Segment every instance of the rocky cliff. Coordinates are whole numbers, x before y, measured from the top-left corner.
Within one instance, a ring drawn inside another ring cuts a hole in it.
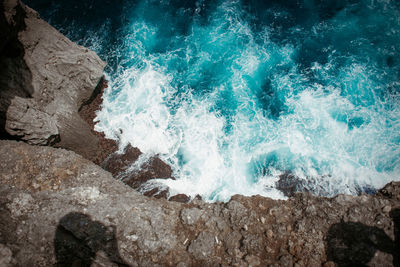
[[[228,203],[206,203],[196,200],[188,204],[184,204],[146,197],[114,178],[109,173],[73,152],[54,148],[33,146],[13,141],[0,141],[0,233],[1,253],[8,255],[6,263],[22,266],[49,266],[57,263],[62,266],[69,262],[81,265],[95,263],[99,266],[312,266],[353,266],[357,264],[368,264],[372,266],[391,266],[398,263],[398,242],[400,197],[400,183],[389,184],[379,195],[346,196],[342,194],[334,198],[316,197],[306,193],[300,193],[286,201],[279,201],[257,196],[251,197],[234,196]]]
[[[73,43],[39,18],[37,13],[16,0],[0,1],[0,132],[2,138],[18,139],[24,142],[0,140],[0,266],[142,266],[384,266],[400,266],[400,183],[391,183],[374,195],[347,196],[341,195],[331,198],[317,197],[307,193],[295,193],[285,202],[257,196],[251,197],[235,196],[227,203],[205,203],[198,199],[186,204],[143,196],[132,188],[140,188],[139,182],[153,176],[170,176],[170,169],[155,158],[147,163],[150,167],[134,175],[129,173],[123,178],[131,187],[117,180],[108,172],[86,159],[98,153],[98,139],[79,115],[79,109],[93,99],[93,91],[102,76],[104,64],[94,53]],[[123,154],[112,156],[101,165],[117,176],[125,173],[127,166],[141,153],[133,147]]]
[[[5,0],[1,2],[0,27],[4,37],[0,41],[0,111],[1,115],[0,122],[2,136],[11,136],[34,145],[54,145],[72,150],[86,157],[90,157],[98,150],[96,137],[91,133],[90,128],[78,114],[79,109],[91,96],[94,89],[102,77],[105,63],[93,52],[72,42],[40,18],[37,13],[17,0]]]

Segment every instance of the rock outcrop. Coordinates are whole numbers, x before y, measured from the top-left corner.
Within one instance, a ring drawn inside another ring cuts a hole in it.
[[[105,64],[94,52],[72,42],[40,18],[37,13],[17,0],[5,0],[0,2],[0,28],[5,36],[0,42],[0,112],[1,116],[0,123],[2,136],[10,135],[31,144],[40,145],[56,144],[56,146],[72,150],[86,157],[91,157],[98,149],[97,139],[92,133],[89,126],[78,114],[79,107],[91,97],[93,91],[103,75]]]
[[[134,158],[129,152],[125,155],[116,153],[118,146],[116,141],[106,139],[102,133],[95,132],[93,120],[96,112],[100,107],[104,90],[108,85],[103,76],[103,70],[105,65],[94,52],[72,42],[44,21],[40,19],[37,13],[17,0],[2,0],[0,4],[0,27],[6,34],[0,44],[0,102],[0,134],[3,139],[17,139],[32,145],[47,145],[64,148],[74,151],[98,164],[102,163],[108,156],[114,152],[102,166],[111,171],[115,178],[119,178],[134,188],[139,190],[141,185],[154,178],[169,178],[172,174],[171,168],[157,157],[151,158],[136,170],[131,171],[127,170],[136,160],[141,153],[138,148],[132,148],[136,154]],[[114,170],[119,157],[128,158],[120,170]],[[162,195],[158,192],[154,193],[166,197],[168,192],[164,190]]]
[[[73,152],[49,147],[31,146],[21,142],[9,141],[0,141],[0,243],[0,253],[4,253],[6,264],[24,266],[46,266],[65,263],[84,264],[94,263],[98,266],[343,266],[392,266],[398,263],[399,257],[398,243],[399,239],[400,183],[391,183],[376,195],[347,196],[343,194],[333,198],[316,197],[306,193],[299,193],[285,202],[258,196],[251,197],[235,196],[227,203],[204,203],[198,199],[186,204],[145,197],[111,176],[111,174]]]
[[[249,197],[235,196],[227,203],[206,203],[197,198],[189,203],[172,202],[158,197],[168,197],[167,190],[154,189],[143,191],[143,186],[150,178],[167,178],[172,175],[170,167],[155,157],[147,161],[137,160],[142,156],[138,149],[128,147],[124,154],[113,154],[102,164],[111,174],[87,159],[96,158],[99,164],[111,152],[116,150],[116,143],[105,141],[99,145],[98,138],[91,131],[94,111],[101,103],[101,96],[94,97],[93,92],[102,75],[104,64],[94,53],[73,43],[39,18],[38,14],[17,0],[0,0],[0,138],[17,138],[25,142],[0,140],[0,266],[162,266],[367,266],[400,266],[400,183],[392,182],[375,195],[348,196],[340,195],[333,198],[316,197],[308,193],[296,193],[300,186],[307,191],[307,183],[300,184],[292,174],[285,174],[277,184],[290,198],[285,202],[258,196]],[[185,202],[189,200],[186,195],[175,195],[172,200]],[[100,83],[94,93],[101,92],[107,85]],[[137,192],[132,187],[142,190],[149,198]],[[85,122],[79,114],[83,115],[90,122]],[[125,180],[125,184],[111,175]]]
[[[163,179],[172,178],[172,170],[170,166],[164,162],[157,156],[153,156],[149,158],[146,158],[139,149],[128,145],[121,153],[119,152],[112,153],[101,165],[105,170],[110,172],[115,178],[120,180],[142,193],[148,196],[153,196],[166,198],[169,196],[168,189],[159,184],[159,186],[146,183],[154,179]],[[186,195],[186,202],[190,200]],[[139,159],[142,155],[143,158]]]

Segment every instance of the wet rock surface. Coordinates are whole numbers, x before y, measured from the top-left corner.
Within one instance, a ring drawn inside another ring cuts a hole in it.
[[[108,86],[108,82],[103,75],[99,83],[94,90],[92,95],[79,109],[79,114],[89,126],[93,135],[97,137],[98,141],[98,149],[95,154],[90,155],[89,159],[98,165],[102,164],[107,157],[118,150],[118,145],[117,141],[110,139],[105,138],[104,132],[98,132],[94,130],[96,114],[97,111],[101,109],[103,98],[104,91]]]
[[[46,266],[71,260],[77,262],[87,261],[102,266],[300,266],[348,266],[354,264],[373,266],[394,266],[398,261],[399,221],[400,202],[394,194],[353,196],[339,195],[333,198],[316,197],[306,193],[299,193],[285,202],[258,196],[251,197],[235,196],[227,203],[205,203],[198,199],[186,204],[145,197],[120,181],[114,179],[111,174],[73,152],[49,147],[39,147],[13,141],[0,141],[0,242],[2,250],[9,260],[21,266]],[[399,192],[400,183],[390,183],[384,191]]]
[[[182,203],[186,203],[190,201],[190,197],[185,194],[178,194],[176,195],[175,195],[169,198],[168,200],[173,201],[179,202]]]
[[[140,160],[139,157],[144,156],[139,149],[129,145],[121,152],[118,151],[111,154],[101,165],[105,170],[111,172],[115,178],[122,181],[133,188],[143,193],[147,196],[153,196],[159,198],[167,198],[170,193],[167,188],[155,186],[150,186],[146,187],[146,183],[154,179],[166,179],[172,177],[172,171],[171,167],[156,156],[154,156]]]
[[[103,168],[113,174],[115,177],[127,170],[130,166],[134,164],[141,154],[142,154],[138,148],[135,148],[130,145],[128,145],[121,154],[117,152],[112,154],[101,164]]]

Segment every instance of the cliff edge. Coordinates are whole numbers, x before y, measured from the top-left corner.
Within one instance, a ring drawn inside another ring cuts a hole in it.
[[[105,64],[94,52],[72,42],[40,18],[38,13],[16,0],[1,0],[0,26],[3,37],[0,41],[0,115],[0,132],[3,137],[10,137],[21,140],[33,145],[52,145],[72,150],[86,157],[90,157],[95,154],[98,149],[97,139],[92,133],[89,126],[78,114],[79,109],[91,96],[96,86],[103,75]]]
[[[93,98],[93,91],[101,79],[105,64],[95,53],[73,43],[41,19],[37,13],[17,0],[0,0],[0,139],[16,139],[20,141],[0,140],[0,266],[223,266],[400,266],[400,183],[391,183],[374,195],[347,196],[339,195],[333,198],[317,197],[307,193],[295,193],[286,201],[256,196],[251,197],[235,196],[227,203],[206,203],[198,199],[188,203],[179,203],[144,196],[87,159],[99,152],[99,141],[78,113],[81,107]],[[141,153],[134,148],[122,155],[113,155],[103,165],[116,176],[125,172],[127,167]],[[159,173],[144,169],[138,178],[124,177],[136,188],[136,181],[151,176],[171,176],[169,168],[153,159],[154,167]]]
[[[323,266],[397,266],[399,258],[400,204],[400,183],[389,184],[377,195],[346,196],[342,195],[332,198],[315,197],[307,193],[298,193],[287,201],[275,200],[258,196],[251,197],[235,196],[227,203],[207,203],[197,200],[185,204],[143,196],[96,165],[71,151],[41,146],[31,146],[22,142],[0,141],[0,221],[0,250],[9,255],[7,264],[22,266],[72,266],[91,266],[173,266]]]

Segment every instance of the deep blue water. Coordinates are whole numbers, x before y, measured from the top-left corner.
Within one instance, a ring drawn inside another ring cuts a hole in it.
[[[172,166],[176,180],[155,181],[169,186],[172,193],[200,194],[203,198],[211,201],[228,199],[234,194],[252,195],[257,194],[278,198],[283,196],[274,186],[280,175],[288,171],[307,182],[307,189],[317,194],[330,196],[340,193],[354,194],[379,188],[389,181],[400,179],[400,2],[388,0],[315,1],[311,0],[275,1],[175,1],[171,0],[111,1],[72,1],[28,0],[27,4],[39,11],[43,17],[71,39],[96,51],[109,64],[106,69],[111,86],[106,92],[102,110],[98,114],[97,130],[104,131],[109,138],[120,139],[122,147],[129,143],[140,148],[145,154],[135,168],[149,156],[157,154]]]

